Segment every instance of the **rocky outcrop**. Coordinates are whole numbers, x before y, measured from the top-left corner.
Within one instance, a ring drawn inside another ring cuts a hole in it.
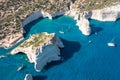
[[[58,48],[63,48],[64,46],[61,40],[53,33],[49,34],[45,32],[44,33],[36,34],[37,35],[32,35],[29,39],[24,42],[19,46],[12,51],[11,50],[11,54],[17,54],[18,52],[22,52],[26,54],[30,62],[35,64],[34,67],[37,72],[40,72],[47,63],[53,61],[60,60],[60,49]]]
[[[23,37],[22,33],[17,33],[6,37],[5,39],[1,40],[0,41],[0,47],[3,47],[7,49],[13,46],[25,38]]]
[[[33,80],[33,78],[31,74],[26,74],[25,78],[23,79],[26,80]]]
[[[80,12],[80,11],[71,7],[72,8],[68,11],[67,11],[65,15],[66,15],[70,16],[74,18],[75,21],[76,19],[77,24],[76,24],[79,28],[82,33],[82,34],[86,35],[90,35],[91,31],[91,28],[90,27],[88,18],[89,18],[101,21],[116,21],[119,17],[120,19],[120,8],[119,10],[120,6],[119,4],[117,5],[108,7],[101,9],[93,10],[86,12],[85,11],[86,14],[83,13],[85,12]],[[81,15],[82,14],[83,14],[85,15]]]
[[[116,21],[119,17],[120,19],[120,8],[119,10],[120,6],[120,5],[117,5],[113,6],[101,9],[97,10],[92,10],[90,15],[89,13],[91,19],[93,19],[101,21]]]
[[[83,13],[80,17],[80,19],[79,21],[78,19],[76,24],[79,28],[79,29],[82,33],[83,34],[87,36],[91,34],[91,30],[88,19],[84,16],[87,15]]]
[[[65,13],[67,14],[64,14],[70,16],[74,18],[74,21],[75,19],[77,23],[76,24],[79,28],[79,29],[82,33],[83,34],[87,36],[91,34],[91,29],[89,24],[88,17],[85,17],[88,15],[87,12],[80,13],[79,11],[72,9],[74,10],[71,10]]]

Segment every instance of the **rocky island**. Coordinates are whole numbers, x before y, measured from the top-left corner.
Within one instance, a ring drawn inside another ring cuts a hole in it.
[[[30,62],[35,64],[35,66],[34,66],[36,71],[39,72],[40,72],[47,63],[53,61],[59,60],[61,59],[60,56],[60,49],[58,48],[63,48],[64,46],[61,40],[53,33],[49,34],[45,32],[42,33],[33,35],[30,36],[30,38],[14,49],[11,53],[12,55],[16,54],[20,52],[22,52],[26,54]]]

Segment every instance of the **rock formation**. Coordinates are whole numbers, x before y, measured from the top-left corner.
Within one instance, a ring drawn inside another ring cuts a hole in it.
[[[94,19],[102,21],[116,21],[119,17],[120,19],[120,8],[119,10],[120,6],[120,5],[116,5],[114,6],[108,7],[101,9],[96,10],[92,10],[91,18]]]
[[[119,0],[115,1],[113,0],[112,2],[109,0],[103,1],[105,0],[88,0],[90,1],[86,0],[38,0],[28,1],[22,0],[22,4],[19,0],[15,2],[10,1],[12,0],[3,1],[1,0],[0,2],[1,7],[0,12],[1,10],[0,21],[0,47],[2,47],[9,48],[17,43],[23,39],[23,27],[29,23],[41,17],[47,17],[50,19],[57,16],[66,14],[67,15],[73,17],[77,22],[77,26],[78,24],[79,28],[83,34],[88,35],[89,35],[90,29],[90,27],[80,27],[80,25],[84,26],[88,26],[89,24],[88,20],[86,19],[89,18],[94,19],[102,21],[116,21],[119,17],[120,19],[120,2]],[[85,18],[80,16],[81,13],[84,13],[84,11],[88,11],[88,14],[85,14],[89,17]],[[84,22],[84,24],[81,24],[81,22]],[[82,19],[79,18],[81,17]],[[8,4],[10,5],[7,5]],[[115,6],[112,6],[113,5]],[[110,7],[107,7],[108,6]]]
[[[26,80],[33,80],[33,78],[31,74],[26,74],[25,78],[23,79]]]
[[[0,47],[3,47],[7,49],[13,46],[19,42],[24,39],[23,36],[23,34],[21,33],[16,33],[9,36],[5,36],[7,37],[1,40],[0,41]]]
[[[77,20],[77,24],[76,24],[79,28],[79,29],[82,33],[83,34],[87,36],[91,34],[91,30],[88,19],[86,18],[84,13],[80,16],[80,20]]]
[[[12,51],[11,50],[11,54],[17,54],[18,52],[22,52],[26,54],[30,62],[35,64],[34,67],[37,72],[40,72],[47,63],[53,61],[60,60],[60,52],[59,48],[63,48],[64,46],[61,40],[53,33],[49,34],[45,32],[43,33],[37,34],[30,36],[30,38],[24,42],[19,46]]]
[[[32,13],[22,22],[22,26],[25,27],[25,25],[26,25],[35,20],[39,18],[44,18],[48,17],[49,19],[53,19],[52,18],[57,16],[64,15],[65,11],[61,11],[56,13],[50,14],[48,12],[40,11],[36,11]]]

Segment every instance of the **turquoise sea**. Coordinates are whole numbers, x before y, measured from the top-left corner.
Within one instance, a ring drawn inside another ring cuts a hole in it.
[[[26,29],[27,33],[25,36],[25,39],[10,49],[6,50],[7,49],[0,48],[0,55],[7,55],[7,58],[4,58],[0,59],[0,80],[23,80],[25,76],[26,73],[30,73],[34,76],[34,80],[120,80],[120,19],[115,22],[102,22],[94,20],[89,20],[92,28],[92,35],[87,37],[81,34],[81,33],[76,25],[75,26],[76,22],[71,18],[66,16],[62,16],[56,18],[52,20],[47,19],[49,18],[41,19],[37,20],[27,25],[25,29]],[[40,73],[36,72],[33,67],[33,64],[29,63],[29,62],[26,55],[22,53],[12,56],[7,54],[13,49],[29,37],[29,35],[34,34],[40,33],[41,32],[56,33],[61,39],[65,45],[65,49],[61,49],[61,56],[64,60],[57,61],[50,63],[46,66],[44,68]],[[116,47],[109,47],[108,48],[107,43],[111,41],[113,38],[114,40],[113,41],[116,45]],[[18,72],[17,70],[20,65],[25,65],[24,69]],[[61,30],[65,32],[64,34],[59,33],[60,29]],[[89,45],[89,40],[93,41]],[[94,33],[98,32],[97,33],[97,34]]]

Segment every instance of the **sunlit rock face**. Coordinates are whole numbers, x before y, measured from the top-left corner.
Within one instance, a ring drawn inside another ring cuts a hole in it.
[[[102,21],[116,21],[119,17],[120,19],[120,5],[116,5],[114,6],[113,6],[101,9],[95,10],[93,10],[91,14],[91,18],[94,19]]]
[[[79,28],[79,29],[82,33],[83,34],[87,36],[89,36],[91,34],[91,30],[89,22],[87,18],[86,17],[86,13],[84,13],[80,15],[80,20],[78,17],[79,21],[78,19],[76,24]]]
[[[62,42],[59,38],[60,37],[58,37],[53,33],[49,34],[45,32],[42,33],[33,35],[29,38],[29,39],[24,42],[19,46],[12,51],[11,50],[11,54],[17,54],[18,52],[22,52],[26,54],[30,62],[35,64],[34,67],[37,72],[40,72],[47,63],[53,61],[60,60],[60,49],[58,48],[63,48],[64,46]]]

